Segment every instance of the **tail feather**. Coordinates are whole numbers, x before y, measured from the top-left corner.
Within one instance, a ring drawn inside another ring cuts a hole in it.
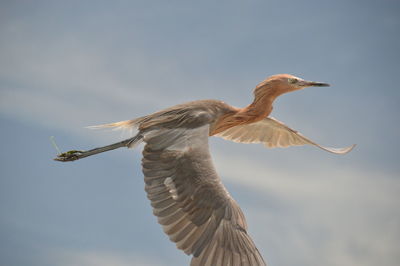
[[[128,130],[128,134],[131,135],[136,135],[132,138],[131,138],[129,143],[127,143],[127,147],[129,148],[133,148],[137,146],[142,141],[142,137],[139,132],[134,133],[138,128],[141,121],[142,121],[142,117],[137,119],[129,120],[122,121],[106,124],[91,126],[86,127],[86,128],[93,129],[107,129],[112,128],[112,130],[122,130],[125,134],[127,129]]]
[[[99,125],[91,126],[85,128],[94,129],[113,128],[113,130],[130,129],[138,128],[137,127],[140,120],[141,119],[135,119],[131,120],[128,120],[111,123],[107,124],[103,124]]]

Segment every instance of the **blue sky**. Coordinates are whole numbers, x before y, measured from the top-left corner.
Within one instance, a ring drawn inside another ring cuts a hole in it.
[[[234,198],[239,202],[247,218],[250,232],[264,257],[272,266],[291,265],[396,265],[400,259],[400,214],[398,206],[400,189],[399,142],[399,127],[400,23],[399,1],[251,1],[0,1],[0,119],[1,123],[0,180],[0,265],[187,265],[190,258],[178,251],[163,233],[152,214],[150,205],[145,195],[140,163],[140,149],[114,151],[73,163],[63,164],[51,161],[56,153],[48,138],[54,135],[61,150],[93,148],[125,138],[129,133],[87,130],[85,126],[134,118],[188,100],[216,98],[236,106],[246,106],[252,99],[251,90],[268,75],[288,73],[307,79],[331,83],[330,88],[311,88],[282,96],[275,104],[272,115],[315,141],[328,146],[344,146],[357,143],[357,148],[346,156],[332,155],[311,147],[297,147],[285,149],[266,149],[261,145],[244,145],[211,138],[211,149],[218,172]]]

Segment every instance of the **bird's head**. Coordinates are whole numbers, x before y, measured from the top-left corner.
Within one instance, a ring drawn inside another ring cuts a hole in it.
[[[256,98],[257,96],[261,97],[263,95],[269,95],[275,98],[276,97],[282,94],[302,89],[308,87],[325,87],[330,85],[326,83],[324,83],[311,81],[307,81],[295,76],[288,74],[280,74],[274,75],[269,77],[265,80],[257,85],[254,91]]]

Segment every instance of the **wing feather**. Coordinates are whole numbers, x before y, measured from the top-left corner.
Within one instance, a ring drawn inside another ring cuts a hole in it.
[[[145,190],[153,208],[153,212],[158,218],[158,222],[163,226],[163,230],[176,245],[186,253],[194,255],[190,265],[209,266],[218,265],[225,266],[232,265],[245,266],[249,265],[256,266],[266,265],[254,243],[246,232],[247,226],[243,213],[222,184],[214,168],[208,148],[209,124],[196,128],[177,128],[173,129],[159,128],[143,133],[145,145],[143,152],[143,158],[142,162],[145,184]]]
[[[231,141],[245,143],[262,143],[267,147],[271,148],[278,147],[284,147],[306,145],[306,144],[313,145],[323,150],[337,154],[345,154],[351,151],[356,146],[354,145],[343,148],[334,148],[322,146],[307,138],[300,133],[294,130],[272,117],[269,117],[257,122],[249,124],[235,126],[215,135]]]

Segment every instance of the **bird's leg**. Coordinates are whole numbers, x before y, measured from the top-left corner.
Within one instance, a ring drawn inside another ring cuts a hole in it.
[[[53,160],[64,162],[70,161],[74,161],[80,159],[100,153],[119,148],[124,147],[129,147],[133,144],[141,139],[141,135],[137,135],[137,136],[109,145],[97,148],[92,149],[87,151],[73,150],[62,153],[57,155],[57,157]]]

